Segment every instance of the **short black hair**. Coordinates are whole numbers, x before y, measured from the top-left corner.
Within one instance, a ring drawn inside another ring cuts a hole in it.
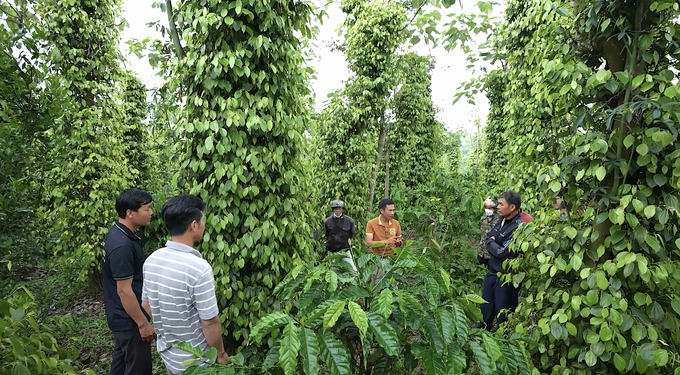
[[[515,205],[515,206],[517,210],[521,210],[521,198],[519,194],[513,190],[508,190],[499,195],[499,199],[502,198],[510,205]]]
[[[203,215],[202,211],[206,208],[205,204],[199,197],[191,195],[180,195],[172,198],[165,203],[161,210],[161,216],[168,230],[171,235],[181,235],[186,232],[190,224],[194,221],[199,221]]]
[[[152,202],[152,196],[147,192],[141,190],[135,189],[126,189],[117,196],[115,204],[115,208],[119,218],[125,218],[128,210],[137,211],[144,205],[148,204]]]
[[[388,205],[393,205],[395,204],[392,200],[388,199],[384,199],[379,202],[379,206],[378,206],[380,210],[384,210]]]

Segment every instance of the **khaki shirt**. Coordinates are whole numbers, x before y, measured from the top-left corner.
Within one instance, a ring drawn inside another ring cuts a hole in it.
[[[383,223],[380,216],[371,220],[367,223],[366,234],[369,235],[373,235],[372,239],[373,241],[384,242],[393,237],[402,237],[399,221],[393,219]],[[383,255],[392,255],[396,253],[390,249],[389,245],[384,247],[370,248],[371,253]]]

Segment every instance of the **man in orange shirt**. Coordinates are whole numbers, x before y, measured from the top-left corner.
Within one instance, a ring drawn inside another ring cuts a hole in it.
[[[401,246],[402,242],[402,236],[399,222],[393,219],[395,210],[395,205],[393,201],[389,199],[383,199],[379,204],[380,216],[371,220],[367,223],[366,234],[366,246],[370,247],[377,243],[383,243],[387,246],[381,247],[371,248],[370,251],[376,254],[383,255],[391,255],[395,254],[392,248]]]

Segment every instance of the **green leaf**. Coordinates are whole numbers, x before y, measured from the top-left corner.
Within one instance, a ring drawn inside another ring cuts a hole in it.
[[[350,367],[350,355],[349,351],[342,341],[338,340],[330,331],[316,333],[321,353],[322,356],[326,365],[333,375],[351,375],[352,373]]]
[[[624,71],[621,71],[614,73],[618,80],[624,85],[628,83],[630,79],[629,73]]]
[[[655,253],[660,251],[661,249],[661,245],[657,238],[655,236],[651,235],[647,235],[645,238],[645,243],[653,249]]]
[[[626,148],[630,148],[633,144],[635,140],[635,137],[632,135],[630,134],[626,136],[623,142],[623,143]]]
[[[562,338],[562,334],[563,330],[561,325],[560,325],[558,321],[552,321],[550,325],[550,331],[552,336],[557,340],[563,339]]]
[[[502,357],[502,353],[500,347],[496,338],[486,333],[484,333],[482,337],[482,342],[486,351],[489,355],[492,361],[496,362]]]
[[[279,362],[286,375],[290,375],[294,374],[297,366],[297,358],[300,347],[300,341],[298,335],[298,329],[294,323],[295,322],[291,322],[283,329],[283,334],[280,341]]]
[[[311,329],[305,327],[299,331],[300,345],[300,354],[303,358],[303,370],[306,375],[318,375],[320,368],[318,361],[318,358],[320,351],[317,337]],[[350,313],[352,310],[351,305],[350,307]]]
[[[451,289],[451,277],[448,273],[447,271],[442,268],[439,269],[440,273],[440,276],[444,285],[442,286],[446,289],[447,293],[450,293]]]
[[[560,95],[565,95],[571,89],[571,85],[570,84],[567,84],[563,85],[559,92]]]
[[[425,312],[424,308],[420,302],[412,295],[410,293],[399,291],[395,291],[395,292],[401,301],[402,300],[406,302],[412,307],[416,310],[421,313]]]
[[[649,152],[649,148],[647,144],[643,143],[640,143],[636,148],[636,150],[639,154],[643,156],[648,154],[647,153]]]
[[[600,166],[596,169],[595,174],[596,176],[599,181],[601,181],[605,178],[606,174],[606,170],[604,166]]]
[[[453,341],[455,332],[454,322],[453,317],[450,311],[443,307],[439,307],[435,312],[435,321],[439,330],[439,333],[446,344]]]
[[[574,239],[577,235],[578,233],[575,227],[567,227],[565,231],[565,232],[570,239]]]
[[[250,342],[258,343],[265,336],[275,329],[287,324],[293,320],[288,315],[281,312],[275,312],[262,318],[258,323],[253,329],[249,338]]]
[[[13,366],[11,374],[14,375],[31,375],[31,373],[27,367],[21,363],[17,362]]]
[[[634,89],[638,88],[645,78],[645,75],[643,74],[635,77],[632,81],[631,88]]]
[[[434,350],[426,350],[423,354],[423,365],[425,368],[425,373],[428,375],[447,375],[446,367],[442,360],[441,356],[435,354]]]
[[[213,347],[209,347],[211,348],[204,354],[204,357],[208,359],[212,362],[216,362],[218,354],[217,349]],[[232,359],[230,356],[230,361],[232,361]]]
[[[323,324],[324,330],[328,329],[333,327],[344,310],[345,306],[345,301],[338,301],[329,307],[324,314],[323,319]]]
[[[617,353],[615,353],[613,358],[615,366],[620,373],[623,373],[626,368],[626,362],[622,356]]]
[[[384,317],[378,314],[370,312],[367,315],[370,327],[375,336],[376,340],[388,355],[394,356],[398,355],[398,349],[400,346],[398,336],[396,331],[388,322]]]
[[[474,294],[467,294],[463,297],[469,302],[470,302],[478,304],[482,304],[487,303],[481,296]]]
[[[668,182],[667,177],[661,174],[658,174],[654,175],[653,179],[657,186],[663,186]]]
[[[240,352],[236,354],[229,357],[229,362],[233,363],[239,366],[244,366],[245,360],[244,356],[243,356],[242,352]]]
[[[562,188],[562,186],[560,182],[556,180],[555,180],[550,183],[550,189],[554,192],[559,192]]]
[[[599,83],[603,83],[608,80],[611,76],[611,72],[609,70],[603,69],[599,69],[596,74],[596,78]]]
[[[641,34],[638,38],[638,48],[643,51],[644,51],[648,50],[651,46],[653,42],[653,36],[650,34]]]
[[[585,360],[587,365],[591,367],[593,367],[597,362],[597,358],[593,352],[589,350],[588,350],[585,356]]]
[[[607,18],[603,20],[601,24],[601,31],[604,32],[606,32],[605,31],[609,25],[611,21],[611,19],[609,18]]]
[[[380,294],[378,301],[378,305],[380,313],[384,318],[388,319],[392,313],[392,309],[393,297],[392,292],[388,289],[383,289]]]
[[[204,355],[199,347],[195,347],[189,343],[185,342],[180,342],[175,344],[174,343],[173,347],[189,353],[193,355],[193,356],[197,358],[200,358]]]
[[[482,375],[496,375],[496,365],[494,361],[492,361],[490,357],[480,344],[475,341],[469,341],[470,348],[471,348]]]
[[[266,371],[274,366],[279,360],[280,343],[276,342],[268,351],[262,364],[262,367],[263,371]]]
[[[452,310],[451,310],[453,318],[456,331],[456,338],[459,345],[463,346],[466,341],[467,341],[469,332],[469,320],[466,314],[464,309],[457,301],[453,301],[452,304]]]
[[[644,210],[644,213],[647,218],[651,218],[655,215],[656,211],[656,207],[653,205],[648,205],[650,206],[646,206]]]
[[[655,323],[659,323],[664,320],[664,311],[662,307],[659,303],[655,301],[652,304],[648,309],[648,313],[651,320]]]
[[[674,297],[672,301],[671,300],[671,305],[676,314],[680,316],[680,299],[677,298],[679,297]]]
[[[654,353],[653,357],[655,364],[659,367],[664,367],[668,363],[669,355],[667,350],[661,349],[657,349]]]
[[[606,276],[606,274],[602,271],[597,271],[595,275],[596,277],[596,283],[599,289],[603,290],[607,290],[609,286],[609,281]]]
[[[603,325],[600,329],[600,333],[599,334],[601,341],[606,342],[611,340],[612,338],[612,332],[611,328],[607,325]]]
[[[425,288],[421,289],[426,300],[431,308],[435,308],[438,304],[439,300],[439,286],[437,282],[431,277],[427,277],[425,280]]]
[[[348,304],[348,309],[351,317],[354,323],[359,330],[361,336],[364,337],[368,328],[368,322],[366,314],[361,307],[357,303],[350,301]]]

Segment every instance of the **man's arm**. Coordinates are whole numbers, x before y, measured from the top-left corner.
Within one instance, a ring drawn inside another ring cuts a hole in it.
[[[142,307],[146,312],[149,317],[152,317],[151,309],[149,303],[145,301],[143,302],[142,303]]]
[[[152,341],[154,334],[154,329],[142,311],[142,310],[132,289],[132,278],[116,281],[117,289],[117,293],[120,298],[121,302],[126,313],[134,320],[138,327],[143,341]]]
[[[202,331],[207,343],[212,347],[216,349],[218,353],[217,362],[225,364],[228,362],[228,356],[226,353],[222,340],[222,332],[220,323],[218,315],[212,318],[206,320],[200,319]]]
[[[350,235],[350,239],[354,237],[356,233],[355,223],[353,219],[351,222]]]
[[[192,302],[197,310],[202,328],[202,331],[207,343],[212,347],[217,348],[218,356],[217,361],[226,364],[228,360],[222,341],[222,333],[214,288],[214,276],[211,268],[209,268],[196,280],[196,284],[190,287],[190,293]]]

